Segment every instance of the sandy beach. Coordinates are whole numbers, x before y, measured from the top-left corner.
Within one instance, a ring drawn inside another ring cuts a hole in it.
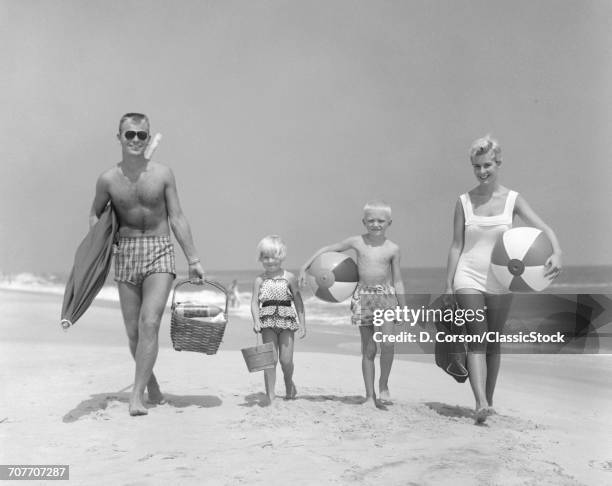
[[[472,395],[468,384],[456,384],[433,364],[433,356],[397,356],[391,376],[392,403],[385,412],[359,404],[363,392],[357,332],[351,327],[330,329],[312,325],[307,338],[297,343],[295,357],[298,400],[278,400],[273,407],[264,407],[262,373],[249,374],[239,350],[254,343],[249,321],[231,318],[221,351],[214,356],[174,352],[169,343],[169,314],[163,319],[156,372],[169,404],[151,407],[148,416],[135,418],[128,416],[127,401],[132,381],[133,367],[117,305],[94,305],[72,329],[64,334],[58,324],[61,301],[58,296],[2,291],[0,295],[1,333],[0,464],[69,464],[71,483],[136,485],[175,484],[315,484],[514,485],[531,484],[570,485],[599,485],[612,483],[612,440],[608,431],[612,418],[612,379],[609,374],[612,355],[504,355],[496,400],[497,415],[490,418],[485,426],[474,426]],[[285,394],[280,377],[276,393]]]

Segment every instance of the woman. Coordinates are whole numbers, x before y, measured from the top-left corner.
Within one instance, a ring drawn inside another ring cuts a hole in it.
[[[485,310],[486,320],[466,323],[468,334],[482,334],[487,331],[501,331],[507,318],[512,296],[495,278],[490,269],[492,249],[501,234],[512,227],[513,218],[516,214],[528,225],[542,230],[552,243],[553,253],[546,262],[545,275],[553,280],[562,268],[561,251],[556,235],[531,208],[522,196],[500,184],[501,149],[497,141],[488,135],[475,141],[470,150],[471,164],[479,184],[469,192],[461,195],[456,205],[454,215],[454,235],[448,258],[446,292],[447,296],[453,294],[458,305],[462,309]],[[483,423],[489,415],[494,414],[493,397],[500,364],[499,343],[470,343],[468,348],[467,365],[471,387],[475,397],[476,423]]]

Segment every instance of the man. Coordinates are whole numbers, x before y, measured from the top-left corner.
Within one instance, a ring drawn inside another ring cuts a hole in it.
[[[121,308],[129,341],[130,350],[136,362],[134,387],[129,402],[129,413],[133,416],[148,414],[144,401],[144,391],[147,387],[148,402],[156,404],[165,403],[153,370],[158,352],[158,335],[161,319],[175,275],[173,246],[170,241],[170,227],[181,246],[189,264],[189,278],[194,279],[204,279],[204,273],[193,242],[190,227],[180,207],[174,176],[170,168],[148,160],[143,155],[150,138],[149,121],[145,114],[129,113],[120,118],[118,137],[122,150],[122,161],[101,175],[96,183],[96,192],[90,214],[90,227],[95,224],[108,202],[112,203],[119,222],[118,238],[118,248],[115,255],[115,276],[118,286]]]

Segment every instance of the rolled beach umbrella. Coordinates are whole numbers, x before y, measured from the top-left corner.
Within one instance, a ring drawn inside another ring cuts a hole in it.
[[[66,330],[78,320],[88,308],[104,284],[110,269],[112,257],[112,249],[118,226],[117,219],[111,204],[108,204],[97,223],[93,226],[80,244],[75,255],[74,264],[66,285],[61,316],[62,329]]]

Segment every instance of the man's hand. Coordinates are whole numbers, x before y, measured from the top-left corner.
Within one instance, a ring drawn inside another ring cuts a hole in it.
[[[306,268],[302,267],[299,272],[298,277],[298,283],[299,287],[302,287],[306,286],[307,282],[306,277]]]
[[[199,261],[189,264],[189,278],[191,282],[198,283],[202,283],[205,278],[204,269]]]

